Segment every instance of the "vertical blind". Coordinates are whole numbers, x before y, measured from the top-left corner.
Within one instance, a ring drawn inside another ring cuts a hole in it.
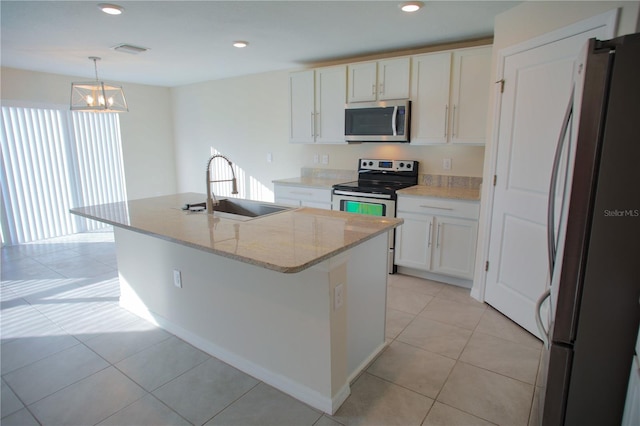
[[[119,117],[117,113],[104,113],[100,114],[49,109],[10,107],[3,106],[0,132],[2,153],[1,187],[2,191],[2,244],[17,244],[103,228],[104,224],[71,215],[68,209],[79,206],[121,201],[126,199],[122,159]]]

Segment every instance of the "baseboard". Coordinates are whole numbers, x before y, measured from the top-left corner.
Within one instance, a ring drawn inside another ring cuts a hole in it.
[[[302,385],[227,350],[189,331],[135,303],[131,304],[124,303],[121,298],[120,306],[140,317],[158,326],[212,356],[269,385],[308,405],[325,413],[332,414],[337,410],[350,394],[350,381],[344,384],[338,392],[331,398],[322,395],[318,392],[306,386]]]
[[[431,280],[441,282],[458,286],[466,288],[471,289],[473,285],[473,281],[469,279],[460,278],[449,276],[437,274],[416,269],[402,266],[398,266],[397,273],[408,275]]]

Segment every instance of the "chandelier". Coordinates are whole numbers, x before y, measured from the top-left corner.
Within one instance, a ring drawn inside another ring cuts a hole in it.
[[[128,112],[128,108],[122,87],[114,84],[98,80],[97,61],[102,58],[96,57],[89,57],[94,63],[96,80],[91,82],[72,82],[70,110],[80,111],[103,112]]]

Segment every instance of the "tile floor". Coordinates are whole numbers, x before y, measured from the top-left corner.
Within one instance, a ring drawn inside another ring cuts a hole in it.
[[[353,382],[351,395],[335,415],[330,417],[227,365],[120,308],[117,269],[112,232],[84,234],[2,249],[1,318],[1,425],[285,425],[524,425],[537,423],[534,401],[541,346],[539,341],[487,305],[473,300],[466,289],[401,275],[390,275],[388,293],[387,338],[390,346]]]

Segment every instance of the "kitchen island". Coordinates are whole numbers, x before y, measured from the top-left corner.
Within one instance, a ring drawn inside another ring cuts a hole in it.
[[[388,232],[402,223],[401,219],[372,217],[312,208],[297,208],[246,220],[219,213],[181,211],[182,205],[203,202],[204,194],[189,193],[72,209],[72,213],[114,225],[121,294],[121,306],[158,325],[206,352],[324,412],[333,414],[350,393],[349,384],[384,347]]]

